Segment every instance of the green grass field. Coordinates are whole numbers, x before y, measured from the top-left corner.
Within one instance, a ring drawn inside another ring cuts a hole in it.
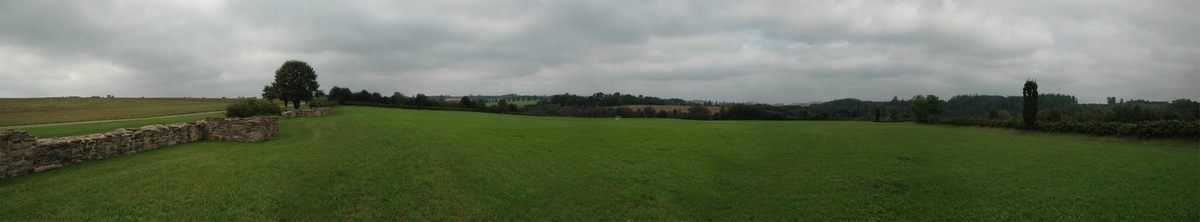
[[[0,98],[0,126],[5,126],[98,120],[119,119],[150,117],[223,110],[230,104],[242,100],[236,99],[163,98]]]
[[[1200,150],[971,128],[862,122],[691,121],[666,119],[598,119],[543,117],[339,106],[329,117],[282,119],[280,137],[261,143],[204,141],[62,168],[0,181],[0,220],[670,220],[955,220],[1195,220],[1200,217]]]

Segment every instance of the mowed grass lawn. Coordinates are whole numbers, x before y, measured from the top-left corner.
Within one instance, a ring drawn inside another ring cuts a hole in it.
[[[263,143],[199,142],[62,168],[0,181],[0,220],[581,220],[1134,220],[1194,220],[1200,217],[1200,153],[1197,149],[1078,139],[995,130],[922,125],[855,122],[692,121],[661,119],[595,119],[544,117],[340,106],[328,117],[280,120],[280,136]]]
[[[224,110],[230,104],[242,101],[238,99],[211,99],[189,98],[0,98],[0,126],[24,125],[33,124],[133,118],[150,117]]]

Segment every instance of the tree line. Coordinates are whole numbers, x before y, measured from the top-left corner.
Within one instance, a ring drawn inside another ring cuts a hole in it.
[[[687,101],[677,98],[663,99],[658,97],[616,93],[608,94],[600,92],[585,96],[566,93],[557,95],[520,97],[514,93],[498,99],[496,104],[488,105],[487,99],[464,96],[450,103],[440,97],[435,99],[421,94],[410,97],[398,92],[388,95],[363,90],[354,92],[348,88],[334,86],[328,95],[329,100],[344,104],[421,109],[469,111],[547,116],[583,117],[668,118],[698,120],[849,120],[887,122],[914,122],[926,124],[940,124],[1003,127],[1060,132],[1074,132],[1101,135],[1138,135],[1154,137],[1173,136],[1197,136],[1182,128],[1197,123],[1200,118],[1200,103],[1187,99],[1180,99],[1169,102],[1157,102],[1138,99],[1109,104],[1080,104],[1075,96],[1038,92],[1036,82],[1028,80],[1023,87],[1021,96],[978,95],[956,95],[946,101],[935,95],[916,95],[905,100],[895,96],[889,101],[866,101],[850,98],[807,105],[776,105],[741,103],[715,103],[704,101]],[[537,104],[518,106],[508,101],[515,98],[538,99]],[[676,105],[687,106],[687,110],[656,110],[649,105]],[[708,109],[709,105],[720,105],[720,110],[715,112]],[[1153,127],[1172,127],[1165,130]]]
[[[1165,102],[1106,97],[1106,104],[1080,104],[1074,96],[1039,93],[1036,81],[1028,80],[1023,84],[1021,96],[975,95],[958,95],[944,101],[936,95],[916,95],[906,101],[894,96],[891,101],[874,102],[850,98],[834,100],[817,104],[780,106],[761,104],[715,103],[708,101],[687,101],[677,98],[662,99],[658,97],[616,93],[609,94],[598,92],[587,96],[564,94],[548,96],[525,96],[513,94],[496,96],[465,96],[453,99],[443,96],[431,97],[421,94],[410,97],[398,92],[389,95],[363,90],[355,92],[349,88],[334,86],[326,93],[320,89],[316,72],[305,61],[289,60],[276,70],[273,82],[263,87],[263,98],[269,100],[280,99],[298,109],[300,102],[307,102],[314,107],[342,104],[424,109],[472,111],[529,115],[588,117],[669,118],[700,120],[851,120],[1006,127],[1059,132],[1075,132],[1102,135],[1127,135],[1134,134],[1145,137],[1179,136],[1200,137],[1196,132],[1200,121],[1200,102],[1184,99]],[[249,102],[230,107],[231,112],[240,115],[255,115],[278,112],[264,108],[264,103]],[[650,105],[675,105],[688,106],[686,110],[656,110]],[[523,100],[537,100],[537,104],[521,106],[511,103],[512,99]],[[719,111],[711,111],[707,106],[720,105]]]

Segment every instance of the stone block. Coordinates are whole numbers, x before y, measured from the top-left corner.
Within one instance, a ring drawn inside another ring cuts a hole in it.
[[[59,164],[50,164],[52,165],[39,166],[41,167],[34,168],[33,172],[41,172],[55,169],[60,168],[63,166]]]

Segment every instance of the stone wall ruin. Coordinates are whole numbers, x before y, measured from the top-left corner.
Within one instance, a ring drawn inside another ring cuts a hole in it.
[[[321,117],[330,114],[331,107],[315,107],[308,109],[295,109],[287,110],[282,112],[282,116],[287,118],[306,117]]]
[[[0,131],[0,179],[9,178],[31,173],[55,169],[77,163],[133,154],[168,146],[205,140],[248,142],[262,142],[278,135],[278,117],[218,118],[210,118],[196,122],[180,123],[165,125],[151,125],[138,128],[124,128],[104,133],[65,137],[40,139],[20,130],[12,130]]]

